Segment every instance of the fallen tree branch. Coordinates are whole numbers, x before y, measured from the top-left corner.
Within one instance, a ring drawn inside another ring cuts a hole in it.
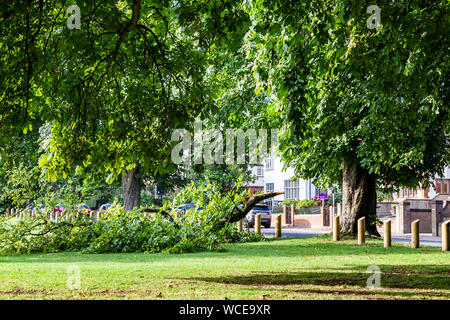
[[[227,223],[231,223],[236,222],[244,218],[253,208],[256,205],[260,202],[266,199],[274,197],[278,195],[284,194],[284,192],[270,192],[266,193],[260,194],[255,194],[251,196],[248,200],[239,204],[240,205],[235,205],[230,215],[226,218],[220,219],[218,225],[219,228],[224,226]],[[144,212],[154,213],[158,213],[167,218],[174,223],[175,221],[171,214],[172,209],[168,208],[164,210],[160,208],[145,208]],[[242,205],[244,206],[242,208],[238,207]]]
[[[172,210],[173,209],[169,208],[165,210],[164,210],[160,208],[144,208],[143,211],[147,213],[158,213],[165,217],[166,218],[168,218],[171,222],[175,222],[173,218],[170,213]]]
[[[266,199],[274,197],[278,195],[284,194],[284,192],[269,192],[267,193],[259,194],[255,194],[251,196],[248,200],[243,203],[244,207],[240,210],[239,206],[235,206],[235,207],[231,213],[228,218],[226,218],[219,220],[219,225],[222,226],[227,223],[231,223],[236,222],[244,218],[253,208],[256,205],[260,202]]]

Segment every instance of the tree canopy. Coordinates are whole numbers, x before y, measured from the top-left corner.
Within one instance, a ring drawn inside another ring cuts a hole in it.
[[[381,15],[380,28],[369,28],[367,21],[371,16],[365,4],[358,1],[250,1],[247,8],[254,23],[246,38],[246,47],[259,87],[273,97],[277,115],[282,118],[283,134],[280,145],[285,164],[294,166],[298,175],[305,178],[315,178],[317,182],[328,186],[341,180],[344,193],[345,215],[351,215],[351,224],[342,219],[344,232],[356,232],[355,217],[374,213],[374,207],[368,204],[375,198],[375,187],[390,188],[400,186],[412,187],[427,186],[431,178],[440,173],[449,161],[449,142],[448,132],[450,120],[449,95],[450,45],[448,37],[450,26],[449,1],[377,1]]]
[[[344,233],[355,233],[357,217],[368,216],[369,231],[376,233],[373,223],[377,188],[390,189],[400,186],[423,187],[450,162],[448,133],[450,128],[449,87],[450,10],[448,1],[377,1],[379,17],[371,3],[352,0],[309,1],[263,0],[241,1],[140,1],[77,1],[81,15],[79,28],[67,28],[68,8],[74,1],[41,1],[5,2],[0,5],[0,155],[4,155],[18,137],[26,135],[43,122],[51,129],[48,146],[39,161],[49,179],[66,176],[88,166],[112,181],[121,175],[126,210],[140,204],[138,196],[143,178],[154,180],[178,169],[170,160],[172,130],[179,128],[191,129],[194,119],[206,120],[207,126],[220,128],[251,125],[257,127],[276,125],[282,129],[281,145],[282,159],[287,166],[293,166],[298,177],[313,178],[323,186],[339,183],[343,190],[344,212],[341,226]]]

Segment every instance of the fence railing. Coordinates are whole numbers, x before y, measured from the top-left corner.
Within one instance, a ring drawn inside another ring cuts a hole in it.
[[[88,212],[78,211],[80,212],[66,211],[58,212],[58,211],[32,210],[23,209],[15,208],[9,209],[9,207],[6,211],[5,216],[6,218],[29,219],[43,218],[48,220],[57,222],[60,221],[72,221],[78,219],[89,219],[96,220],[100,218],[104,214],[100,211],[94,212],[95,211]]]

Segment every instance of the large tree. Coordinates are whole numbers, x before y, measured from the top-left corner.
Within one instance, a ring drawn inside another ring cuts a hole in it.
[[[281,145],[283,160],[294,167],[298,176],[316,179],[317,183],[324,186],[339,182],[343,190],[343,213],[341,219],[342,234],[352,235],[356,233],[358,218],[366,216],[367,228],[372,234],[377,234],[374,222],[377,187],[388,188],[403,186],[414,188],[427,185],[433,176],[442,172],[445,165],[449,163],[449,137],[450,109],[449,105],[450,65],[449,47],[450,17],[448,0],[430,1],[378,1],[381,21],[372,8],[367,8],[373,3],[362,1],[313,1],[256,0],[248,2],[247,9],[254,23],[246,38],[246,47],[259,88],[267,91],[283,120],[283,134]]]
[[[203,80],[211,46],[224,43],[230,45],[233,41],[226,41],[234,32],[243,32],[239,27],[247,20],[246,15],[228,1],[77,1],[81,15],[81,27],[68,30],[66,10],[72,1],[40,1],[3,3],[0,7],[1,31],[1,54],[0,95],[3,103],[0,107],[1,140],[5,140],[21,131],[33,129],[30,122],[37,117],[52,124],[51,148],[41,161],[41,165],[48,168],[49,177],[56,180],[62,174],[72,173],[80,166],[92,166],[100,172],[108,172],[110,182],[121,175],[125,209],[139,206],[143,178],[162,174],[175,168],[170,159],[172,129],[180,127],[189,128],[193,119],[208,109],[208,86]]]

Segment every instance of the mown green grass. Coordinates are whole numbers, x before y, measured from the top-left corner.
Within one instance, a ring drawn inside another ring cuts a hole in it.
[[[384,248],[380,240],[368,240],[366,245],[358,247],[353,239],[335,243],[331,242],[329,236],[275,240],[253,243],[224,245],[225,252],[205,252],[190,254],[90,254],[72,253],[40,254],[0,257],[0,299],[349,299],[423,299],[450,299],[450,254],[438,248],[425,247],[418,249],[411,249],[405,245],[394,244],[392,248]],[[79,290],[67,288],[68,266],[77,265],[81,271],[81,286]],[[366,286],[367,278],[372,274],[366,273],[368,266],[378,266],[381,271],[381,289],[371,289]]]

